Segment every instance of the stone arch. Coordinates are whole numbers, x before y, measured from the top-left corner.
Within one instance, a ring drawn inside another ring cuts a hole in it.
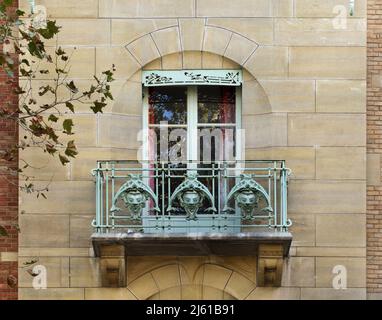
[[[115,77],[118,82],[114,103],[111,108],[110,120],[101,130],[110,136],[108,145],[136,150],[139,146],[135,138],[141,127],[142,106],[141,95],[141,70],[148,67],[158,69],[157,61],[161,61],[159,68],[163,68],[163,62],[176,55],[189,56],[197,54],[208,57],[212,60],[217,57],[225,61],[221,68],[228,68],[241,67],[244,71],[244,79],[242,97],[243,128],[246,132],[246,136],[251,138],[245,148],[251,151],[248,159],[254,159],[265,156],[252,151],[260,148],[283,147],[287,146],[287,118],[285,113],[273,113],[271,102],[266,90],[267,78],[279,78],[278,69],[283,69],[279,72],[283,76],[285,72],[284,63],[280,63],[280,56],[287,55],[281,47],[264,46],[254,39],[228,28],[208,24],[205,19],[181,19],[176,23],[159,26],[155,23],[128,41],[122,42],[120,47],[103,48],[97,49],[97,57],[103,57],[104,61],[98,68],[107,62],[117,62],[117,70]],[[115,122],[120,123],[119,130],[125,130],[129,127],[129,137],[134,137],[134,141],[127,143],[116,130]],[[185,64],[183,59],[182,63],[171,69],[198,69]],[[215,69],[201,65],[200,69]],[[131,130],[136,131],[131,135]]]
[[[136,73],[128,79],[121,81],[116,91],[115,100],[112,106],[112,112],[133,115],[141,115],[141,109],[142,105],[141,96],[141,82],[140,71],[143,70],[194,69],[243,69],[244,79],[242,97],[242,109],[243,115],[260,115],[272,113],[271,105],[268,96],[260,82],[244,67],[227,57],[209,52],[203,51],[178,51],[180,52],[170,53],[166,55],[157,57],[138,69]],[[125,109],[127,105],[129,110]]]
[[[267,95],[260,82],[256,80],[256,73],[263,68],[261,59],[264,55],[263,48],[258,41],[248,34],[244,34],[223,25],[215,25],[202,18],[191,18],[187,19],[158,21],[146,21],[141,30],[133,36],[121,36],[119,43],[123,46],[110,48],[100,49],[99,55],[109,62],[118,61],[116,78],[130,82],[130,87],[138,87],[140,80],[139,71],[152,64],[156,61],[165,59],[173,55],[180,54],[184,57],[198,54],[221,57],[226,64],[222,64],[221,68],[241,67],[245,72],[245,86],[249,86],[248,93],[256,93],[255,101],[262,104],[261,108],[248,110],[249,114],[262,114],[271,112],[271,107]],[[182,57],[182,62],[177,69],[198,69],[218,68],[215,66],[206,66],[194,67],[184,63]],[[121,83],[119,89],[121,93],[127,92],[126,83]],[[121,109],[117,102],[111,111],[119,113]],[[258,51],[260,59],[256,61]],[[265,55],[271,56],[272,52]],[[135,113],[140,109],[134,109]]]
[[[172,25],[156,29],[143,34],[124,45],[127,52],[128,60],[133,61],[130,76],[136,71],[148,64],[152,61],[167,55],[179,52],[191,51],[208,52],[228,58],[246,69],[253,75],[255,70],[251,68],[251,60],[260,45],[254,40],[227,28],[207,24],[204,19],[185,19],[177,25]],[[236,49],[240,46],[240,50]]]
[[[256,32],[248,32],[237,26],[232,26],[226,22],[212,21],[202,18],[188,18],[184,19],[146,20],[138,26],[131,22],[125,22],[120,27],[118,34],[113,41],[114,47],[97,49],[97,55],[100,59],[102,67],[109,67],[110,61],[118,61],[118,77],[128,79],[144,66],[159,58],[173,53],[191,51],[208,52],[222,56],[233,61],[245,69],[256,78],[256,74],[272,76],[275,69],[281,69],[285,72],[285,65],[280,66],[280,48],[269,46],[269,39]],[[137,30],[134,32],[124,32],[123,28]],[[254,39],[259,37],[260,41]]]
[[[211,298],[211,294],[217,297],[235,299],[244,299],[248,296],[255,290],[256,286],[255,282],[233,268],[219,264],[209,262],[200,264],[190,272],[190,269],[181,263],[173,263],[162,265],[145,272],[128,284],[127,289],[138,299],[143,300],[159,298],[164,295],[168,298],[172,295],[174,299],[181,297],[188,299],[196,299]]]

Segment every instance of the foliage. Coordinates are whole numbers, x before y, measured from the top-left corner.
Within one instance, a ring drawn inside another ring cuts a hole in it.
[[[34,15],[27,16],[20,10],[12,8],[12,0],[2,0],[0,4],[0,49],[0,74],[6,74],[7,80],[5,85],[13,88],[13,93],[18,96],[18,102],[0,101],[0,123],[11,123],[19,127],[21,137],[19,143],[10,146],[6,149],[0,149],[0,170],[7,170],[0,173],[0,177],[5,178],[11,174],[21,174],[25,183],[19,188],[28,193],[36,193],[46,198],[44,192],[48,190],[48,186],[38,189],[33,183],[31,177],[25,173],[25,169],[31,166],[26,159],[20,158],[21,165],[17,165],[17,160],[21,151],[31,148],[39,148],[43,152],[56,158],[64,166],[78,154],[74,139],[66,137],[74,135],[76,126],[70,115],[75,113],[77,107],[81,105],[87,106],[95,113],[102,113],[108,102],[113,99],[110,84],[113,80],[114,64],[111,69],[103,72],[98,76],[90,75],[94,79],[88,88],[82,89],[71,79],[70,66],[71,56],[75,54],[76,48],[69,55],[64,48],[57,45],[57,37],[61,27],[57,25],[56,21],[46,20],[41,21]],[[52,46],[45,45],[46,43],[56,43]]]

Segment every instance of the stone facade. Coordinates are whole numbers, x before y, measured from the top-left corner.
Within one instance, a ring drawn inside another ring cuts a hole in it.
[[[57,162],[31,150],[28,156],[36,163],[46,163],[47,171],[30,171],[42,185],[53,178],[47,200],[24,194],[20,194],[20,224],[19,265],[36,257],[48,270],[48,290],[31,289],[32,277],[20,267],[19,299],[166,299],[170,298],[239,299],[366,299],[366,293],[366,84],[366,0],[356,0],[353,17],[347,14],[348,0],[183,0],[181,7],[176,0],[97,0],[76,1],[37,0],[36,4],[46,5],[48,16],[64,27],[58,42],[70,51],[76,46],[70,76],[80,84],[89,84],[93,72],[99,72],[115,64],[117,69],[113,92],[116,100],[100,115],[95,115],[81,105],[74,116],[76,139],[80,154],[69,166],[61,167]],[[242,95],[243,126],[246,131],[246,159],[285,159],[293,172],[289,187],[288,212],[294,224],[291,229],[294,238],[290,254],[284,266],[282,287],[278,288],[256,288],[255,259],[240,257],[156,257],[128,258],[128,288],[101,288],[98,262],[90,247],[91,222],[95,211],[95,188],[90,172],[98,159],[136,159],[140,143],[136,137],[142,126],[142,101],[141,70],[182,69],[224,69],[241,68],[245,71]],[[332,288],[333,268],[340,264],[347,268],[347,290],[336,290]],[[346,29],[339,28],[332,8],[341,4],[346,10]],[[377,151],[368,163],[380,163]],[[29,1],[21,0],[21,8],[27,8]],[[35,84],[50,80],[43,75]]]

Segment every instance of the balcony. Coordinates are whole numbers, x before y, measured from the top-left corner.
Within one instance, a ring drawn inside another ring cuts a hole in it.
[[[290,169],[286,168],[284,161],[255,161],[207,163],[188,162],[179,164],[161,163],[142,163],[135,161],[98,161],[97,168],[92,171],[96,184],[96,216],[92,224],[95,229],[92,239],[95,255],[102,258],[113,272],[118,270],[119,280],[109,280],[105,270],[105,283],[124,283],[124,257],[129,256],[171,255],[176,256],[224,255],[239,256],[251,255],[258,256],[263,275],[260,279],[272,279],[271,286],[281,282],[280,260],[288,255],[292,237],[288,230],[292,223],[287,216],[287,188]],[[267,272],[273,275],[265,277]]]

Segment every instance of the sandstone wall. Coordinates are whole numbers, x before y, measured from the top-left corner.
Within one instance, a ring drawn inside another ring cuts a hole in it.
[[[117,68],[114,90],[115,102],[101,115],[95,115],[83,105],[73,117],[80,156],[65,168],[36,151],[27,155],[37,163],[46,163],[47,170],[31,172],[42,185],[53,178],[47,200],[21,194],[20,210],[26,211],[20,217],[21,228],[19,254],[20,264],[36,257],[48,268],[48,290],[31,289],[31,275],[20,269],[20,299],[39,298],[43,299],[144,298],[210,298],[366,299],[366,0],[357,0],[353,17],[347,16],[345,29],[339,28],[333,8],[337,5],[348,7],[348,0],[185,0],[177,0],[89,0],[79,1],[37,0],[37,4],[45,5],[50,18],[56,19],[63,28],[58,42],[69,51],[76,47],[70,77],[84,85],[89,84],[93,73],[108,69],[113,62]],[[238,257],[162,258],[128,258],[129,289],[101,289],[97,263],[90,248],[91,221],[95,213],[95,187],[90,172],[98,159],[135,159],[139,145],[136,136],[142,125],[141,69],[244,69],[244,82],[242,92],[243,126],[246,131],[246,159],[285,159],[293,172],[289,187],[288,212],[294,224],[291,229],[294,239],[289,259],[286,263],[282,288],[255,288],[254,259]],[[348,290],[333,290],[332,285],[332,268],[337,265],[347,266]],[[36,84],[50,80],[42,78],[36,80]],[[22,6],[27,7],[28,1],[22,0]]]

